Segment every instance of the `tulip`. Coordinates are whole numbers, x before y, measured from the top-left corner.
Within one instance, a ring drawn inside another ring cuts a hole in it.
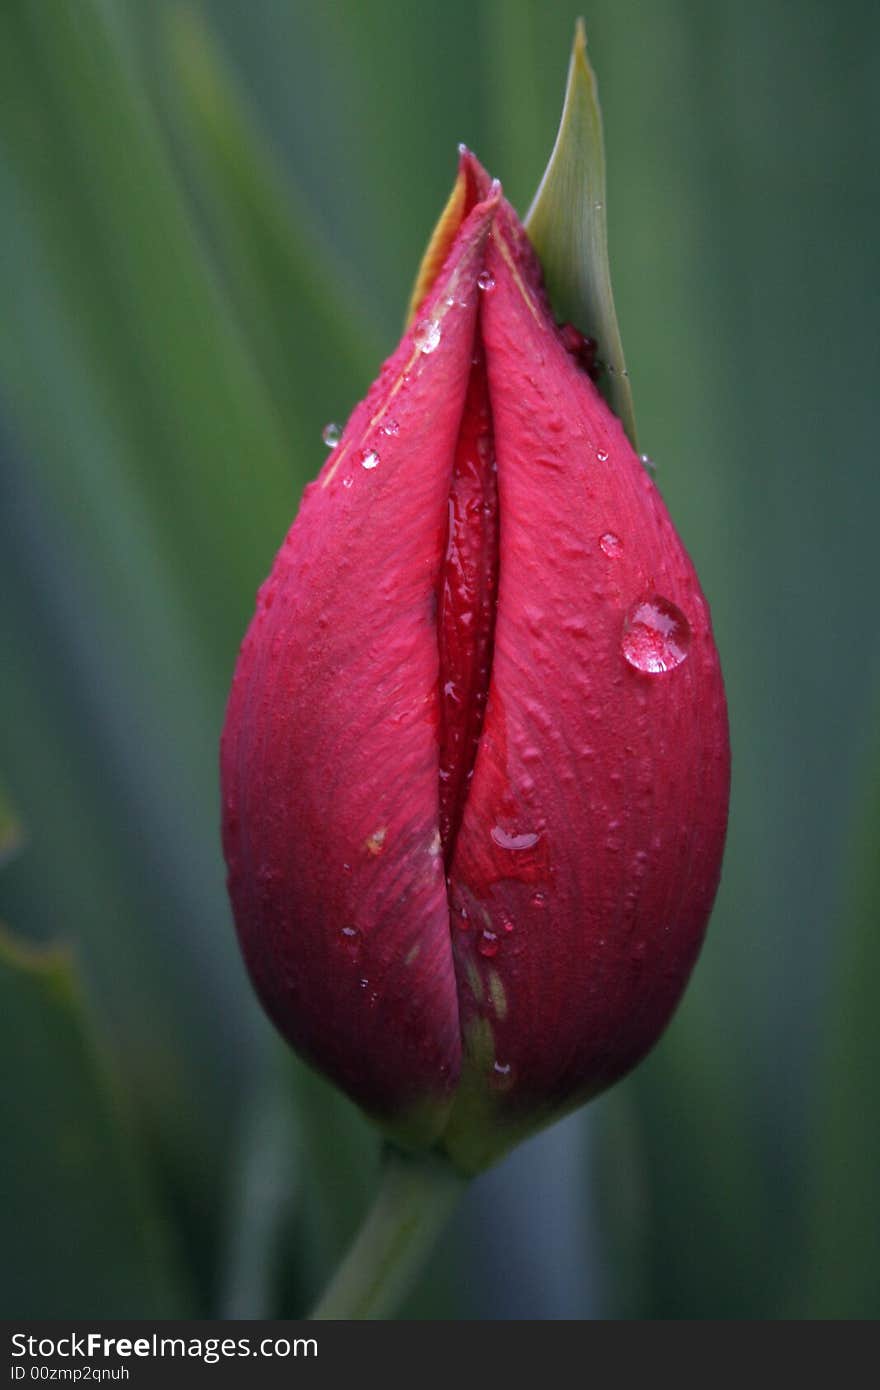
[[[679,1000],[699,949],[719,879],[730,781],[726,705],[707,603],[656,487],[592,379],[589,343],[553,318],[528,236],[499,188],[465,150],[452,197],[424,261],[413,322],[310,487],[264,586],[236,667],[222,743],[223,829],[231,898],[245,960],[265,1009],[292,1046],[350,1095],[402,1146],[438,1149],[463,1172],[476,1172],[529,1132],[601,1091],[632,1068],[655,1042]]]

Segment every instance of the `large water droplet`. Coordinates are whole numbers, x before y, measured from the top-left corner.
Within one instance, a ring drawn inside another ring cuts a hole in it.
[[[691,635],[689,623],[681,610],[668,599],[656,594],[640,600],[632,606],[625,619],[621,642],[624,657],[631,666],[644,673],[656,674],[673,670],[684,661],[688,653]]]
[[[601,450],[597,450],[597,458],[599,461],[605,463],[608,459],[609,455],[607,450],[603,450],[599,449]]]
[[[480,290],[487,293],[491,293],[495,288],[495,281],[490,271],[482,270],[477,278],[477,285]]]
[[[364,469],[369,470],[375,469],[379,465],[380,459],[379,454],[374,450],[366,449],[361,452],[361,464]]]
[[[422,321],[417,325],[414,335],[415,344],[422,354],[429,354],[435,351],[441,340],[441,326],[436,320],[427,319]]]
[[[520,851],[530,849],[538,842],[539,834],[535,832],[528,832],[513,834],[505,830],[501,826],[495,825],[490,832],[492,840],[501,848],[510,851]]]
[[[599,545],[604,554],[610,558],[617,558],[623,553],[623,544],[620,538],[615,533],[607,532],[600,536]]]
[[[332,422],[328,422],[323,428],[321,436],[323,442],[328,448],[332,449],[337,446],[341,438],[342,430],[339,424]]]

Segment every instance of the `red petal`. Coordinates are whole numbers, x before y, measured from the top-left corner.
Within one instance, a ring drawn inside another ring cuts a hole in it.
[[[498,1115],[513,1131],[599,1090],[631,1067],[658,1037],[680,995],[699,948],[718,881],[725,828],[729,766],[725,700],[708,611],[694,570],[656,489],[593,383],[567,352],[539,291],[539,273],[518,227],[507,211],[495,221],[486,256],[496,287],[482,302],[482,334],[487,357],[500,498],[500,577],[493,666],[484,728],[452,868],[451,906],[468,910],[472,931],[454,933],[468,1065],[488,1083]],[[650,639],[636,606],[657,596],[684,614],[691,633],[677,632],[687,656],[673,669],[651,675],[627,662],[622,647]],[[450,1146],[464,1162],[480,1163],[464,1138],[457,1142],[454,1114]]]
[[[474,287],[497,198],[473,209],[420,316],[349,423],[345,436],[307,496],[260,596],[258,611],[243,646],[231,695],[223,746],[224,836],[231,894],[245,957],[265,1007],[289,1040],[369,1111],[430,1132],[438,1130],[460,1069],[460,1037],[443,863],[438,834],[438,663],[436,591],[445,538],[451,466],[473,354],[477,293]]]

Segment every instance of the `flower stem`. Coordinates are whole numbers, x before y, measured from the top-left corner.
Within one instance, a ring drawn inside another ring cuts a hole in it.
[[[448,1162],[433,1155],[409,1156],[387,1147],[384,1154],[382,1177],[376,1198],[354,1242],[311,1315],[315,1320],[380,1319],[391,1317],[416,1278],[435,1241],[467,1184]]]

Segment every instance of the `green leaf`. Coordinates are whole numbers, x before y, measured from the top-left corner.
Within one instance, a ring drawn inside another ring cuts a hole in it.
[[[855,846],[847,905],[837,934],[840,956],[826,1018],[825,1061],[819,1072],[818,1139],[810,1189],[810,1245],[807,1261],[807,1317],[875,1319],[880,1315],[880,1114],[876,1102],[877,1078],[880,1073],[880,1012],[876,1001],[880,973],[880,855],[880,741],[870,765],[874,772],[853,838]]]
[[[317,462],[317,419],[344,417],[377,371],[383,344],[357,285],[318,230],[302,195],[282,173],[207,25],[196,10],[184,4],[167,11],[167,48],[176,83],[173,116],[205,203],[226,284],[291,442],[298,445],[301,458]]]
[[[256,588],[293,513],[297,494],[280,423],[211,268],[132,56],[119,39],[112,8],[91,1],[47,7],[12,0],[0,7],[0,291],[0,396],[3,450],[0,558],[5,660],[0,715],[10,732],[9,773],[32,829],[33,848],[3,875],[10,916],[25,927],[54,920],[60,900],[94,1000],[151,1135],[180,1188],[179,1204],[209,1261],[224,1170],[217,1158],[243,1087],[257,1015],[229,924],[217,830],[217,747],[225,689]]]
[[[24,842],[24,831],[17,814],[6,794],[4,788],[0,784],[0,868],[20,850]]]
[[[607,242],[605,163],[602,121],[595,76],[588,59],[583,21],[577,23],[562,115],[555,145],[525,223],[543,266],[550,298],[558,315],[573,322],[581,331],[597,340],[603,370],[599,385],[610,406],[620,418],[633,446],[637,447],[634,409],[612,292]]]
[[[27,948],[2,931],[0,935],[0,1056],[4,1060],[0,1082],[0,1204],[3,1230],[2,1303],[6,1317],[67,1317],[154,1318],[186,1316],[189,1304],[183,1280],[168,1245],[167,1234],[141,1164],[118,1091],[101,1056],[69,955],[64,950]]]
[[[254,1075],[245,1104],[233,1172],[224,1278],[218,1314],[222,1319],[265,1318],[279,1315],[278,1288],[285,1234],[289,1231],[291,1213],[301,1194],[303,1161],[297,1096],[290,1084],[287,1046],[277,1037],[268,1039],[262,1066]]]

